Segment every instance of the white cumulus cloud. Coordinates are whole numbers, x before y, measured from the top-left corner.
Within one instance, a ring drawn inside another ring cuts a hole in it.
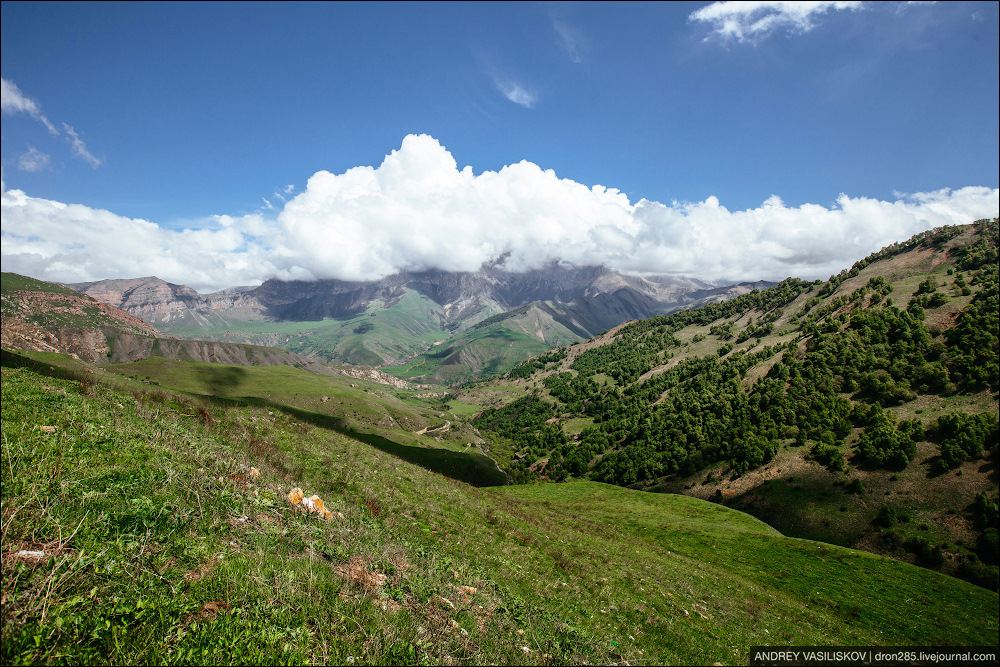
[[[706,23],[714,35],[726,41],[756,42],[767,37],[777,30],[784,29],[794,32],[803,33],[813,29],[818,18],[831,11],[861,9],[863,3],[858,1],[833,1],[756,0],[752,1],[719,1],[703,7],[689,15],[689,20]]]
[[[82,282],[118,277],[139,277],[155,275],[171,282],[187,284],[198,289],[213,289],[257,282],[260,276],[276,272],[263,245],[269,229],[257,215],[238,218],[215,216],[204,229],[169,230],[149,221],[120,216],[109,211],[27,196],[23,191],[4,189],[0,203],[0,254],[4,270],[61,282]]]
[[[204,290],[259,282],[268,278],[370,280],[405,270],[475,271],[484,263],[504,258],[505,267],[516,271],[537,268],[556,258],[579,266],[601,264],[628,273],[685,275],[710,280],[778,280],[788,276],[823,279],[882,247],[934,227],[999,215],[1000,189],[974,186],[898,196],[893,202],[841,194],[832,206],[809,204],[790,206],[774,195],[752,210],[729,210],[714,196],[699,202],[632,202],[619,190],[574,182],[526,161],[476,175],[470,167],[460,168],[451,154],[432,136],[411,134],[377,167],[359,166],[338,174],[320,170],[309,179],[305,188],[274,213],[238,217],[216,216],[205,229],[173,231],[144,220],[125,218],[111,212],[35,198],[17,190],[2,192],[2,262],[5,270],[66,282],[153,275]]]

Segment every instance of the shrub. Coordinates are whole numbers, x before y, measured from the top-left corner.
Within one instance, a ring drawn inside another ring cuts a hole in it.
[[[858,442],[857,451],[860,458],[864,461],[877,467],[896,469],[904,469],[916,454],[916,447],[908,432],[904,432],[895,428],[890,420],[886,419],[866,429]]]
[[[832,444],[820,443],[816,443],[811,449],[808,457],[825,466],[832,471],[842,471],[846,469],[846,461],[844,456],[838,447]]]
[[[908,515],[900,512],[895,508],[887,506],[883,506],[874,520],[874,523],[884,528],[890,528],[897,523],[907,523],[909,519]]]
[[[1000,537],[996,528],[988,528],[982,532],[977,540],[976,552],[982,561],[992,564],[996,564],[1000,559]]]

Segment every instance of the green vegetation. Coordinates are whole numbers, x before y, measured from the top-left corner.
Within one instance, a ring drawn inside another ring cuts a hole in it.
[[[445,318],[443,309],[427,297],[412,290],[406,290],[399,299],[391,303],[374,302],[366,311],[351,317],[302,322],[270,322],[238,320],[233,314],[215,316],[215,321],[207,325],[190,317],[175,322],[169,321],[158,325],[162,330],[180,336],[202,340],[227,340],[279,346],[299,354],[315,356],[324,360],[378,366],[388,363],[397,363],[427,349],[432,344],[446,339],[449,335],[443,325]]]
[[[771,520],[802,499],[792,483],[766,487],[754,472],[766,466],[773,473],[812,462],[825,468],[822,484],[872,500],[834,508],[845,516],[823,519],[822,528],[803,527],[800,534],[853,544],[873,535],[873,520],[881,507],[895,507],[889,476],[920,467],[909,478],[932,480],[949,471],[973,473],[971,480],[956,483],[968,499],[984,486],[997,455],[998,328],[997,225],[995,218],[969,226],[933,230],[874,254],[821,284],[790,279],[767,291],[755,291],[732,300],[623,326],[608,343],[524,362],[507,376],[527,386],[530,395],[483,412],[473,424],[498,447],[510,449],[514,480],[585,478],[636,488],[668,488],[692,493],[706,469],[720,468],[733,484],[711,483],[718,500],[731,485],[743,490],[730,501]],[[966,510],[958,497],[947,499],[943,488],[933,494],[940,532],[931,536],[906,535],[887,550],[905,549],[910,560],[961,575],[971,567],[979,573],[967,578],[996,588],[996,567],[983,574],[976,544],[991,541],[982,528],[944,529],[947,514]],[[806,500],[823,515],[827,490]],[[570,420],[593,419],[593,428],[566,428]],[[912,406],[934,404],[936,419]],[[951,297],[939,291],[955,275]],[[892,304],[889,294],[909,305],[904,309]],[[882,497],[871,499],[873,485]]]
[[[206,373],[203,366],[159,362],[162,381],[189,382],[187,394],[106,372],[57,355],[40,356],[44,363],[4,352],[2,375],[3,627],[1,656],[5,664],[64,662],[165,663],[485,664],[608,663],[696,664],[746,661],[749,647],[759,644],[994,644],[998,629],[997,594],[905,563],[833,546],[786,538],[748,515],[692,498],[644,493],[590,482],[476,489],[413,465],[289,406],[247,400],[263,374]],[[292,486],[320,496],[334,517],[328,522],[290,505],[285,495]],[[304,394],[307,381],[288,374],[286,392]],[[996,501],[984,497],[980,516],[995,523]]]
[[[3,272],[0,276],[0,293],[5,295],[10,292],[19,291],[39,291],[78,296],[80,294],[71,289],[58,284],[39,280],[13,273],[7,272]]]
[[[506,476],[496,468],[495,463],[476,449],[469,450],[468,441],[443,440],[439,442],[416,432],[421,429],[438,425],[428,410],[418,408],[385,391],[385,387],[372,383],[359,383],[317,374],[286,366],[245,367],[151,358],[143,361],[107,366],[108,371],[178,391],[197,399],[221,406],[253,405],[267,407],[356,439],[429,469],[475,485],[484,486],[507,483]]]
[[[454,336],[442,345],[415,357],[403,365],[386,367],[382,369],[401,378],[431,380],[453,385],[511,371],[527,358],[545,352],[554,346],[576,341],[580,338],[532,305],[489,318]]]

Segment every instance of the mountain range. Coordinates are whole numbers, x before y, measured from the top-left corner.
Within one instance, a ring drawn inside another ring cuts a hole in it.
[[[116,279],[68,285],[73,289],[149,321],[160,330],[180,337],[278,346],[325,361],[395,367],[403,376],[438,382],[461,382],[491,372],[504,372],[527,357],[564,344],[584,340],[624,322],[715,302],[774,285],[765,281],[722,286],[696,279],[666,276],[628,276],[603,267],[578,267],[552,262],[546,268],[517,273],[492,264],[473,272],[420,271],[399,273],[376,281],[358,282],[335,280],[299,281],[268,280],[258,287],[235,287],[208,294],[156,278]]]

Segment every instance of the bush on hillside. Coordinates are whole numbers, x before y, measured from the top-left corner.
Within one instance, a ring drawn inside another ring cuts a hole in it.
[[[858,456],[860,460],[875,467],[900,470],[906,467],[916,454],[916,447],[909,434],[898,430],[889,419],[885,419],[866,429],[862,435],[856,447]]]

